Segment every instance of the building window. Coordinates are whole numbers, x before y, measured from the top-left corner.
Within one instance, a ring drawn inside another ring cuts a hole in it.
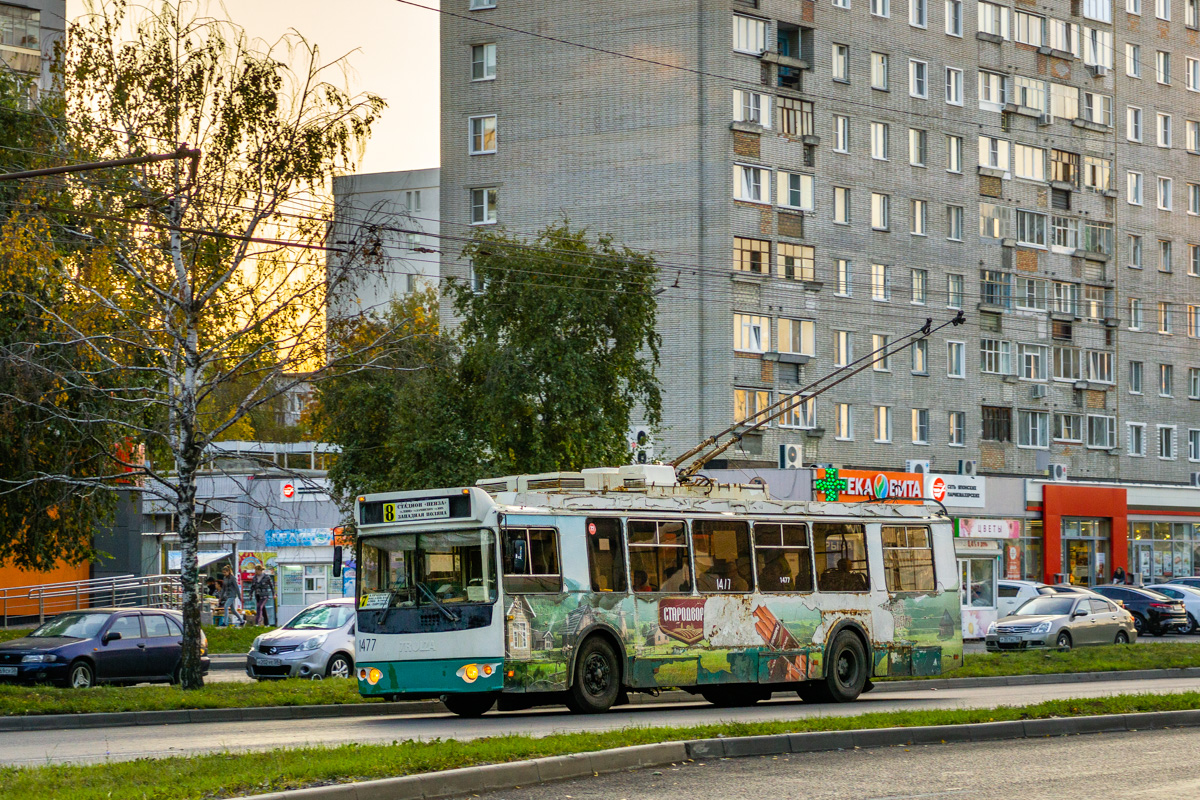
[[[472,46],[472,81],[493,80],[496,76],[496,44],[490,43]]]
[[[877,372],[891,372],[890,355],[888,351],[889,337],[884,334],[872,334],[872,352],[874,355],[873,370]]]
[[[872,52],[870,57],[871,71],[871,88],[885,91],[889,89],[889,58],[887,54],[878,53]]]
[[[811,356],[815,356],[815,321],[781,318],[778,321],[778,340],[777,344],[780,352]]]
[[[734,388],[734,420],[739,423],[747,421],[759,422],[756,418],[760,413],[771,405],[770,396],[770,391],[758,389],[742,388]]]
[[[1126,10],[1128,13],[1141,16],[1142,11],[1142,0],[1126,0]]]
[[[1187,335],[1192,338],[1200,338],[1200,306],[1192,305],[1187,306]]]
[[[981,357],[981,372],[992,374],[1008,375],[1013,373],[1011,361],[1012,350],[1010,342],[994,339],[982,338],[980,351]]]
[[[1129,259],[1129,267],[1135,269],[1142,269],[1142,238],[1140,235],[1130,234],[1127,240]]]
[[[757,203],[767,203],[770,195],[770,174],[767,169],[750,165],[734,164],[735,199]]]
[[[1159,250],[1158,269],[1160,272],[1169,273],[1173,271],[1172,262],[1173,241],[1169,240],[1159,240]]]
[[[964,209],[959,206],[947,206],[947,226],[948,224],[947,239],[954,241],[962,241],[963,237],[963,229]]]
[[[890,0],[870,0],[870,10],[872,15],[883,17],[890,17]]]
[[[778,178],[778,201],[781,206],[809,211],[813,210],[814,180],[812,175],[780,171]]]
[[[1139,361],[1129,361],[1129,393],[1134,394],[1142,394],[1143,378],[1143,362]]]
[[[849,118],[842,115],[834,115],[833,119],[834,127],[834,150],[838,152],[849,152],[850,144],[850,131]]]
[[[1046,82],[1017,75],[1014,80],[1014,96],[1013,100],[1017,105],[1044,113],[1049,113],[1049,106]]]
[[[815,134],[813,107],[811,102],[798,100],[790,98],[780,98],[778,102],[780,122],[780,131],[786,135],[793,136],[806,136]]]
[[[1110,384],[1114,382],[1113,367],[1113,353],[1099,350],[1088,350],[1086,355],[1088,370],[1088,380],[1092,382]]]
[[[834,43],[832,46],[832,77],[834,81],[849,82],[850,46]]]
[[[872,299],[878,301],[885,302],[890,300],[890,273],[888,265],[880,264],[871,264],[871,277]]]
[[[874,422],[875,436],[874,441],[877,443],[891,443],[891,408],[886,406],[876,406],[874,409]]]
[[[1111,160],[1090,156],[1084,156],[1083,183],[1084,187],[1097,191],[1108,191],[1111,187],[1111,174],[1112,164]]]
[[[496,153],[496,135],[497,117],[493,115],[469,117],[470,139],[470,155]]]
[[[815,281],[815,252],[813,246],[789,244],[781,242],[776,245],[778,276],[785,279],[803,281]]]
[[[471,189],[471,225],[493,224],[497,223],[497,188],[491,188]]]
[[[1057,83],[1052,83],[1050,92],[1051,102],[1051,118],[1069,121],[1079,117],[1079,88]]]
[[[965,365],[964,363],[965,343],[952,341],[947,341],[947,373],[948,377],[961,378],[965,378]]]
[[[1051,243],[1053,247],[1072,251],[1078,248],[1079,244],[1078,237],[1078,220],[1054,214],[1051,218]]]
[[[1166,302],[1158,302],[1159,333],[1168,335],[1172,334],[1173,322],[1170,304]]]
[[[987,2],[978,2],[978,28],[980,32],[999,36],[1005,39],[1009,39],[1009,11],[1007,7]]]
[[[924,237],[927,233],[927,201],[923,200],[913,200],[911,203],[911,234]]]
[[[981,270],[981,300],[986,305],[999,307],[1007,309],[1012,307],[1012,275],[992,270]]]
[[[1171,426],[1157,425],[1158,443],[1158,458],[1165,460],[1173,460],[1176,458],[1175,447],[1175,442],[1176,426]]]
[[[1014,15],[1015,30],[1014,37],[1016,41],[1025,44],[1035,47],[1043,46],[1045,21],[1044,17],[1017,10]]]
[[[1082,114],[1085,120],[1109,127],[1113,126],[1113,108],[1112,97],[1094,92],[1083,92],[1083,99]]]
[[[947,67],[945,71],[945,101],[949,104],[959,106],[963,106],[963,70],[954,68]]]
[[[1141,108],[1130,106],[1127,109],[1127,140],[1135,142],[1141,142],[1143,138],[1142,127],[1143,113]]]
[[[915,27],[926,28],[928,23],[928,0],[910,0],[910,24]]]
[[[948,444],[951,446],[965,446],[965,412],[952,411],[948,413],[948,424],[949,440]]]
[[[834,197],[834,223],[839,224],[850,224],[851,218],[850,189],[842,187],[834,187],[833,191]]]
[[[734,14],[733,19],[733,31],[732,46],[735,51],[749,54],[760,55],[766,50],[767,32],[767,24],[765,20]]]
[[[1186,87],[1189,91],[1200,92],[1200,59],[1192,58],[1186,58],[1185,79],[1185,83]]]
[[[911,415],[912,439],[912,444],[929,444],[929,413],[928,409],[912,409]]]
[[[982,406],[982,428],[981,439],[988,441],[1011,441],[1011,409],[1003,407]]]
[[[1157,143],[1159,148],[1171,148],[1173,140],[1172,133],[1172,115],[1159,112],[1156,116],[1157,120]]]
[[[470,0],[469,10],[475,10],[495,8],[496,6],[496,0]]]
[[[1188,399],[1200,400],[1200,368],[1193,367],[1189,369],[1189,392]]]
[[[837,330],[834,337],[835,352],[834,355],[834,366],[840,367],[845,366],[853,361],[853,335],[851,331]]]
[[[945,7],[945,24],[946,34],[957,37],[963,36],[963,4],[962,0],[946,0]]]
[[[1130,330],[1141,330],[1143,325],[1143,317],[1142,300],[1135,298],[1130,298],[1130,319],[1129,326]]]
[[[836,278],[835,293],[840,296],[848,297],[852,296],[851,273],[852,268],[850,259],[835,259],[835,268]]]
[[[1133,457],[1145,457],[1145,442],[1144,437],[1145,425],[1141,423],[1127,423],[1127,446],[1128,454]]]
[[[885,194],[877,193],[872,193],[871,198],[871,226],[873,230],[885,231],[890,229],[890,196]]]
[[[1190,215],[1200,215],[1200,183],[1189,183],[1186,188],[1187,200],[1187,213]],[[1194,245],[1189,247],[1195,247]]]
[[[742,237],[734,237],[734,270],[763,274],[767,274],[770,248],[770,242]]]
[[[1160,366],[1160,377],[1159,396],[1165,397],[1169,397],[1173,396],[1173,365],[1168,365],[1164,364]]]
[[[780,426],[786,428],[792,428],[811,429],[816,427],[816,413],[815,404],[816,398],[806,398],[794,397],[785,404],[779,418]]]
[[[923,338],[913,342],[911,346],[911,372],[916,375],[928,375],[928,340]]]
[[[1015,170],[1018,177],[1038,181],[1045,181],[1045,149],[1018,144],[1014,147],[1015,165]]]
[[[872,158],[878,160],[888,160],[889,156],[889,125],[885,123],[875,122],[870,122],[870,132],[871,154]]]
[[[849,9],[851,8],[851,0],[833,0],[833,5],[838,8]]]
[[[1069,184],[1074,187],[1078,187],[1080,178],[1080,154],[1055,149],[1051,149],[1050,153],[1051,167],[1051,180]]]
[[[1010,166],[1010,143],[1006,140],[995,137],[981,136],[979,140],[979,160],[980,166],[1001,170],[1007,173]]]
[[[1083,415],[1057,413],[1054,419],[1054,434],[1053,438],[1057,441],[1072,442],[1083,442]]]
[[[1141,50],[1140,45],[1132,43],[1127,43],[1125,48],[1126,54],[1126,76],[1134,78],[1141,78],[1142,73],[1141,60]]]
[[[1064,380],[1073,382],[1081,378],[1081,351],[1075,348],[1061,347],[1052,347],[1053,373],[1055,380]]]
[[[1188,442],[1189,446],[1188,453],[1188,460],[1192,462],[1200,461],[1200,429],[1189,429],[1188,434]]]
[[[1129,171],[1127,174],[1127,200],[1129,204],[1140,206],[1143,204],[1143,177],[1142,173]]]
[[[1095,449],[1110,449],[1117,446],[1116,427],[1116,418],[1112,416],[1087,415],[1087,447]]]
[[[961,309],[964,297],[964,276],[957,274],[951,274],[947,276],[947,307],[954,309]]]
[[[924,305],[927,300],[927,290],[928,272],[924,269],[911,269],[911,283],[912,303]]]
[[[1017,308],[1047,310],[1047,280],[1019,277],[1017,281],[1015,301]]]
[[[926,166],[927,152],[927,142],[928,138],[927,131],[919,129],[909,129],[909,145],[910,165],[922,167]]]
[[[910,69],[910,96],[921,99],[928,99],[928,65],[926,62],[910,59],[909,63]]]
[[[766,128],[770,128],[771,113],[770,108],[771,97],[765,94],[735,89],[733,94],[734,100],[734,121],[758,125]]]
[[[851,405],[846,403],[837,403],[835,407],[836,416],[835,437],[838,440],[848,441],[853,439],[853,417]]]
[[[1041,345],[1021,344],[1019,348],[1020,354],[1020,377],[1025,380],[1042,381],[1047,379],[1047,368],[1046,347]]]
[[[1158,84],[1167,85],[1171,85],[1171,53],[1157,50],[1156,55],[1156,76]]]
[[[739,352],[762,353],[770,350],[769,332],[770,326],[770,317],[734,313],[734,350]]]
[[[958,136],[949,135],[946,137],[947,145],[947,171],[953,173],[962,173],[962,137]]]
[[[1017,240],[1019,243],[1046,247],[1047,221],[1046,215],[1028,211],[1018,210],[1016,214]]]
[[[1049,412],[1019,410],[1018,415],[1018,447],[1046,449],[1049,445]]]

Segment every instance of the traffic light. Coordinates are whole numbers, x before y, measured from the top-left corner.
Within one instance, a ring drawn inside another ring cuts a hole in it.
[[[650,428],[643,426],[634,426],[629,435],[632,464],[647,464],[653,462],[654,448],[652,435]]]

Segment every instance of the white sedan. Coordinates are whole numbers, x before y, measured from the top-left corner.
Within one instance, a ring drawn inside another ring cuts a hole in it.
[[[1183,603],[1188,617],[1189,627],[1181,632],[1192,634],[1200,632],[1200,589],[1185,585],[1171,583],[1173,584],[1158,584],[1144,587],[1168,596]]]

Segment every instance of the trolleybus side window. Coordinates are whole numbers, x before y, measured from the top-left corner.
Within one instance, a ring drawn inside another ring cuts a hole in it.
[[[929,528],[921,526],[897,526],[883,525],[882,530],[883,557],[887,589],[892,592],[913,591],[935,591],[935,584],[932,545]]]
[[[682,521],[663,521],[629,520],[627,525],[630,565],[634,592],[657,592],[690,593],[691,587],[689,549],[685,526]]]
[[[503,532],[504,558],[504,587],[506,592],[518,593],[560,592],[562,587],[562,581],[556,530],[551,528],[521,528],[505,528]]]
[[[752,572],[749,527],[747,521],[719,520],[692,520],[692,540],[695,553],[696,585],[700,592],[749,592],[752,587]]]
[[[818,570],[818,589],[823,592],[864,592],[869,590],[867,556],[865,542],[865,527],[860,524],[836,523],[813,523],[814,554]]]
[[[812,560],[806,525],[754,522],[754,529],[758,585],[760,592],[811,592],[813,588]]]
[[[620,520],[616,518],[590,518],[586,520],[587,544],[591,589],[597,592],[625,592],[627,588],[624,553],[620,536],[621,530]]]

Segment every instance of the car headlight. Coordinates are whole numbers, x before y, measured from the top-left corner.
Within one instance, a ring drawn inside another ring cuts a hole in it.
[[[985,635],[992,635],[996,633],[997,626],[995,621],[989,624]]]
[[[1044,621],[1037,624],[1032,628],[1031,632],[1035,634],[1042,634],[1047,633],[1051,630],[1051,625],[1050,621]]]
[[[328,634],[321,634],[312,637],[305,641],[301,647],[301,649],[307,651],[319,649],[324,644],[328,637]]]
[[[258,650],[262,637],[261,635],[254,638],[249,649],[251,653]]]
[[[30,654],[22,657],[21,662],[24,663],[54,663],[57,659],[57,654]]]

